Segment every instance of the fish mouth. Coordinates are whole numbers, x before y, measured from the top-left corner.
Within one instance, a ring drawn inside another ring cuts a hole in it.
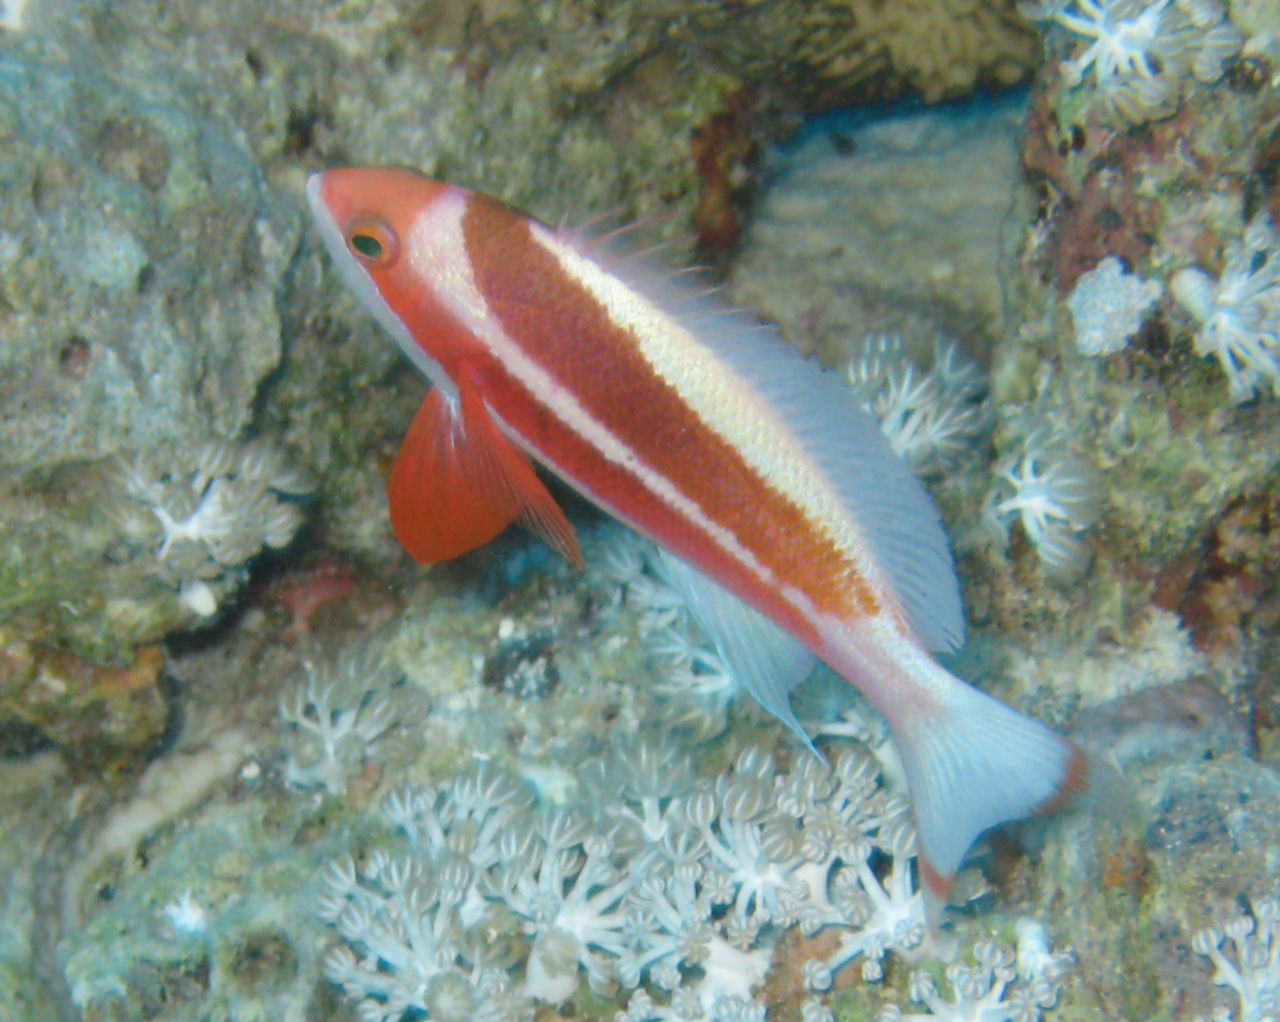
[[[307,202],[313,217],[319,226],[326,242],[330,242],[331,236],[338,233],[337,226],[331,213],[325,203],[321,193],[324,177],[324,172],[315,172],[308,177],[305,188]]]
[[[321,171],[312,174],[308,177],[305,190],[308,205],[319,234],[337,269],[348,285],[355,288],[359,296],[364,297],[370,285],[363,270],[349,255],[343,232],[323,195],[325,172]]]
[[[320,206],[320,191],[322,184],[323,172],[315,172],[308,176],[305,187],[306,197],[313,214],[318,214],[318,210]]]

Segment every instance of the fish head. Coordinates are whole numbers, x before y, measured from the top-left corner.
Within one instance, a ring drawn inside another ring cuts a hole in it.
[[[416,365],[438,384],[454,392],[444,350],[454,333],[436,303],[431,264],[440,262],[423,242],[421,225],[430,222],[430,211],[451,198],[461,203],[468,193],[464,189],[431,179],[414,170],[392,167],[341,167],[315,173],[307,180],[307,197],[319,234],[346,284]]]

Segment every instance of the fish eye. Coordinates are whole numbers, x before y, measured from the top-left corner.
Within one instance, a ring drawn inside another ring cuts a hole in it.
[[[386,266],[395,259],[398,249],[395,233],[385,221],[377,217],[364,215],[356,218],[349,224],[345,232],[346,243],[350,252],[366,265],[375,266]]]

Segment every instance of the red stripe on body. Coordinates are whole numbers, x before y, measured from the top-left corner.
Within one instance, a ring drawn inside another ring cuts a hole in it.
[[[758,558],[774,575],[805,593],[818,609],[846,620],[877,614],[880,605],[870,584],[808,519],[804,512],[751,467],[737,450],[694,415],[676,389],[656,375],[629,332],[616,324],[597,300],[567,275],[554,256],[530,237],[530,220],[496,202],[473,194],[464,213],[463,226],[474,281],[507,335],[572,394],[590,415],[641,456],[650,470],[664,477]],[[526,443],[588,494],[702,569],[813,645],[813,628],[739,563],[708,544],[683,517],[569,429],[500,367],[491,362],[482,382],[486,402]]]

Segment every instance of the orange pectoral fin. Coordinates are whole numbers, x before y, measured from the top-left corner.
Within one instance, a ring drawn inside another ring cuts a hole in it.
[[[395,534],[418,563],[432,563],[457,557],[493,539],[518,518],[576,565],[582,559],[573,529],[524,454],[499,432],[473,383],[462,379],[458,401],[452,400],[436,387],[422,403],[399,450],[388,483],[391,521]]]

